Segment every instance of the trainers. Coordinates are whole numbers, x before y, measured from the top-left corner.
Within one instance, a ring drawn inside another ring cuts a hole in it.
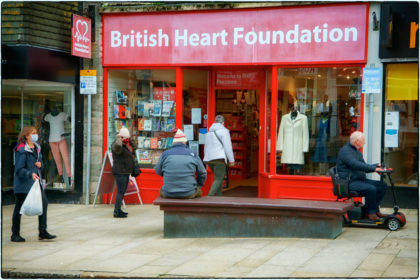
[[[11,239],[12,242],[25,242],[25,239],[18,234],[12,234]]]
[[[56,235],[52,235],[46,231],[43,231],[39,233],[39,240],[48,239],[52,239],[56,238]]]

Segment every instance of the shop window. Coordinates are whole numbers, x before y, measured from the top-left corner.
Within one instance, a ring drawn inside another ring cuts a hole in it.
[[[350,134],[354,131],[360,129],[361,91],[361,68],[355,67],[334,67],[330,68],[284,68],[278,70],[278,96],[277,116],[278,124],[277,129],[276,150],[277,154],[276,169],[277,174],[329,176],[328,172],[329,168],[335,165],[339,149],[347,142]]]
[[[199,155],[202,160],[204,156],[204,145],[208,127],[208,95],[209,75],[208,71],[183,69],[183,76],[183,129],[188,141],[189,147]]]
[[[400,186],[418,187],[418,165],[419,161],[418,154],[418,135],[419,129],[418,122],[419,118],[418,99],[418,63],[408,63],[406,64],[391,64],[386,66],[386,84],[384,136],[384,160],[387,166],[393,167],[394,171],[392,176],[395,183]]]
[[[110,117],[108,131],[110,131],[108,142],[111,145],[121,127],[125,126],[130,130],[130,134],[137,140],[135,150],[136,158],[141,168],[153,168],[157,163],[162,152],[167,148],[172,146],[175,124],[175,113],[176,71],[172,69],[161,69],[157,70],[110,70],[108,89],[109,93]]]
[[[73,164],[72,135],[72,98],[74,91],[73,86],[55,86],[53,82],[44,86],[43,82],[27,81],[26,84],[35,84],[35,85],[25,86],[16,81],[11,80],[4,82],[2,90],[2,188],[13,188],[14,161],[13,160],[14,156],[13,152],[16,145],[17,138],[22,126],[34,126],[37,130],[39,137],[38,143],[41,147],[41,151],[43,159],[42,182],[47,189],[53,189],[63,191],[69,191],[73,190],[72,177]]]

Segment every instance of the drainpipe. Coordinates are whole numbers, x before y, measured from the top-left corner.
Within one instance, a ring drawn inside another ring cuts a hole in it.
[[[367,147],[368,151],[367,156],[367,162],[371,164],[372,163],[373,145],[372,143],[373,139],[373,116],[374,98],[373,93],[369,93],[368,106],[369,106],[368,121],[368,143]]]
[[[85,199],[86,197],[85,204],[89,206],[89,202],[90,182],[90,177],[91,157],[91,107],[91,94],[88,94],[88,101],[87,108],[88,106],[87,118],[88,116],[87,125],[87,151],[86,162],[87,166],[86,175],[86,182]]]

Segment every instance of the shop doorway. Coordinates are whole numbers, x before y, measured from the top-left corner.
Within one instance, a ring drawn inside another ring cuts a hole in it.
[[[259,102],[260,90],[245,88],[237,89],[216,89],[215,115],[223,115],[225,119],[225,125],[230,131],[230,133],[235,160],[235,165],[228,168],[228,184],[223,186],[223,196],[234,196],[257,197],[258,193],[258,167],[259,162],[258,158],[259,148],[258,144],[259,142]]]

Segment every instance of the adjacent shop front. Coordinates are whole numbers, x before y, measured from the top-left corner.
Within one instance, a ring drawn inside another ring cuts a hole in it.
[[[382,144],[382,159],[388,165],[394,168],[393,178],[401,197],[408,197],[409,205],[415,206],[417,203],[419,178],[418,174],[419,166],[418,134],[419,130],[418,77],[418,17],[418,3],[414,2],[406,3],[382,3],[381,8],[381,20],[380,47],[379,56],[384,63],[384,69],[383,122],[384,132]]]
[[[189,147],[193,149],[203,158],[203,147],[207,131],[217,114],[225,115],[226,125],[230,130],[235,157],[235,166],[229,169],[229,188],[249,187],[255,191],[255,196],[270,198],[293,198],[335,200],[327,170],[335,164],[338,149],[347,142],[351,131],[363,130],[364,98],[361,94],[362,69],[366,63],[368,4],[364,3],[339,4],[274,8],[220,10],[184,12],[150,13],[120,13],[103,15],[104,114],[103,153],[107,152],[120,126],[126,126],[137,139],[136,155],[143,172],[137,179],[143,202],[150,203],[157,197],[163,181],[155,173],[153,168],[162,152],[172,144],[173,128],[182,128],[187,135]],[[210,172],[203,190],[206,194],[213,178]]]
[[[75,149],[75,146],[83,147],[83,101],[76,93],[75,87],[79,65],[79,60],[64,53],[32,46],[10,46],[2,45],[2,52],[3,61],[2,70],[2,88],[1,92],[2,106],[2,191],[10,194],[13,187],[14,150],[19,133],[23,126],[34,126],[38,132],[44,166],[42,173],[43,182],[49,194],[50,201],[78,201],[82,194],[82,169],[75,170],[75,163],[83,161],[83,149]]]

